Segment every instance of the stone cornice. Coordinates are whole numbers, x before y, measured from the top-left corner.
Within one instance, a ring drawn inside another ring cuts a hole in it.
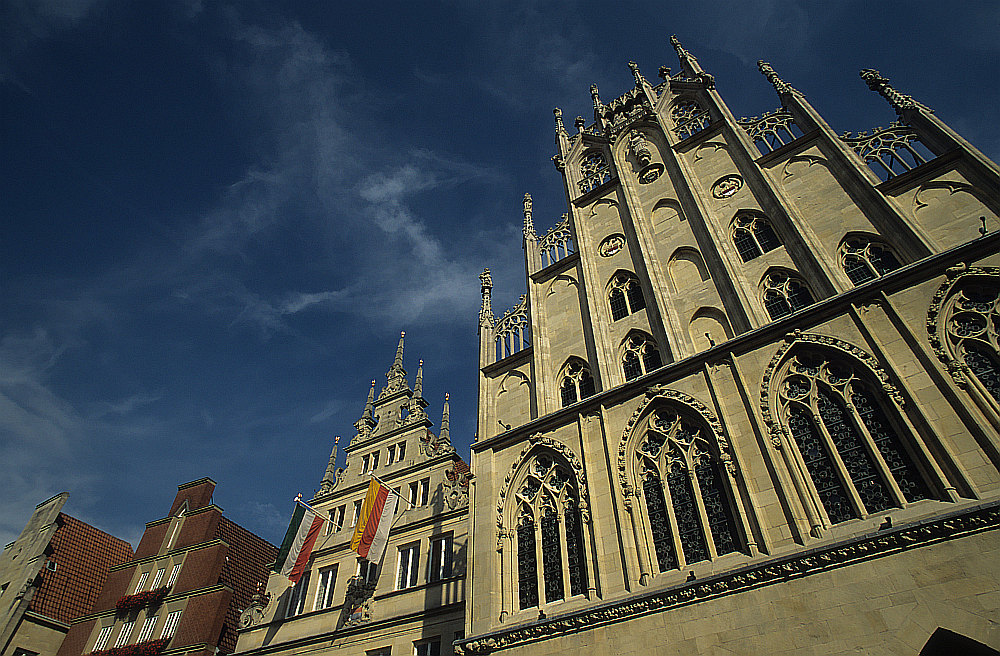
[[[932,519],[906,524],[896,528],[871,533],[787,556],[771,559],[691,583],[685,583],[668,589],[605,604],[565,615],[475,636],[456,642],[455,654],[485,654],[550,638],[579,632],[712,599],[790,580],[911,549],[984,531],[1000,529],[1000,501],[971,507]]]

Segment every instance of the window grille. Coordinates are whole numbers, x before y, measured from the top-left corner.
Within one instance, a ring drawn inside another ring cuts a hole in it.
[[[811,305],[814,301],[808,289],[800,279],[784,272],[775,272],[767,274],[763,282],[763,304],[771,319],[775,320]]]
[[[643,293],[638,279],[632,274],[625,272],[618,272],[612,279],[609,285],[608,295],[612,319],[616,321],[646,307]]]
[[[604,154],[598,151],[590,151],[583,156],[580,164],[581,180],[578,182],[581,193],[586,193],[595,189],[611,179],[609,167]]]
[[[900,263],[893,253],[885,245],[859,237],[852,237],[843,243],[840,250],[841,262],[848,276],[855,285],[859,285],[882,276],[900,267]]]
[[[140,643],[150,640],[152,636],[156,621],[157,621],[158,617],[157,615],[149,615],[145,619],[138,637],[137,642]]]
[[[734,220],[732,230],[732,238],[739,254],[744,262],[750,261],[782,245],[782,243],[768,221],[763,217],[750,214],[740,214]]]
[[[156,589],[160,584],[165,574],[165,568],[159,568],[157,571],[151,584],[151,589]]]
[[[177,579],[181,568],[181,564],[176,564],[172,566],[171,572],[166,585],[169,587],[173,586]]]
[[[143,590],[146,582],[148,580],[149,572],[142,572],[136,586],[135,591],[137,593]]]
[[[654,548],[656,554],[660,572],[678,568],[671,536],[670,523],[667,514],[662,485],[658,476],[651,472],[646,477],[643,482],[643,490],[647,513],[652,531]]]
[[[562,556],[561,544],[557,514],[554,509],[548,508],[544,510],[541,522],[541,538],[545,599],[547,603],[564,598],[563,589]]]
[[[105,649],[114,626],[109,625],[101,628],[92,651],[100,651]]]
[[[678,138],[682,140],[699,132],[711,123],[709,111],[702,109],[695,100],[683,100],[676,103],[670,110],[670,116],[674,126],[673,131]]]
[[[632,380],[652,371],[662,366],[662,359],[656,346],[652,339],[640,334],[636,334],[629,337],[625,342],[622,363],[625,379]]]
[[[134,626],[135,621],[126,621],[123,625],[115,643],[114,647],[121,647],[127,644],[132,630]]]
[[[847,363],[832,360],[825,355],[808,353],[794,356],[779,391],[789,432],[798,449],[821,502],[832,524],[932,497],[931,489],[898,430],[888,415],[877,387],[866,384]]]
[[[594,380],[586,364],[582,360],[574,359],[565,367],[560,386],[560,393],[563,408],[595,394],[596,389]]]

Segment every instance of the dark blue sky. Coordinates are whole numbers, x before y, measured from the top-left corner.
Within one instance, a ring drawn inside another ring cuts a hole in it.
[[[407,330],[405,366],[413,377],[418,359],[425,359],[425,393],[436,424],[445,392],[452,393],[452,437],[465,458],[475,429],[478,272],[491,266],[498,315],[523,293],[520,205],[525,190],[534,194],[536,227],[546,231],[565,209],[560,180],[549,159],[554,152],[551,107],[591,118],[590,83],[609,101],[633,85],[626,62],[633,58],[652,81],[660,64],[678,68],[667,38],[674,32],[709,72],[737,117],[776,109],[777,96],[755,67],[761,57],[802,92],[838,131],[869,129],[893,120],[892,110],[857,77],[860,68],[875,67],[993,158],[999,159],[1000,4],[993,2],[836,2],[590,3],[474,2],[400,3],[371,7],[359,3],[64,0],[8,0],[0,6],[0,490],[0,545],[16,537],[36,503],[64,489],[72,493],[67,512],[135,542],[145,522],[164,515],[178,483],[209,475],[219,483],[215,498],[231,518],[274,542],[280,539],[296,492],[312,495],[323,473],[334,434],[350,438],[372,378],[383,384],[400,330]]]

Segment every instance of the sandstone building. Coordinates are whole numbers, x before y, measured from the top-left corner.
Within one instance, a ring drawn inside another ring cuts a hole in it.
[[[238,650],[241,655],[332,653],[362,656],[409,654],[428,656],[450,653],[452,641],[464,637],[468,514],[468,467],[456,453],[450,441],[448,397],[437,436],[431,432],[426,400],[422,396],[422,360],[411,389],[403,363],[404,339],[401,335],[395,357],[377,399],[373,380],[361,418],[354,424],[356,432],[346,449],[346,465],[338,469],[339,446],[337,438],[319,489],[309,503],[327,519],[302,579],[293,588],[285,576],[271,574],[266,589],[244,613],[244,627],[239,636]],[[350,549],[351,539],[372,474],[397,491],[402,498],[381,563],[368,563]]]
[[[90,611],[96,600],[111,567],[130,559],[133,554],[131,545],[60,511],[70,496],[64,492],[39,504],[18,538],[4,548],[0,561],[0,653],[4,656],[52,656],[66,637],[72,619]]]
[[[478,437],[472,448],[472,485],[465,637],[456,650],[471,654],[571,654],[598,650],[619,654],[965,653],[974,646],[1000,648],[1000,594],[1000,349],[1000,169],[915,99],[896,90],[875,70],[861,71],[864,82],[887,101],[898,119],[871,132],[837,135],[800,92],[762,61],[759,69],[778,94],[779,109],[742,120],[730,113],[710,73],[673,38],[681,69],[660,68],[661,83],[652,85],[632,62],[634,87],[607,103],[592,86],[594,123],[577,117],[571,130],[555,110],[556,166],[565,183],[568,211],[543,237],[535,231],[531,196],[525,195],[523,231],[527,294],[498,320],[492,315],[489,271],[482,276]]]
[[[180,485],[167,517],[148,523],[133,558],[112,568],[91,612],[76,618],[57,653],[61,656],[112,654],[116,656],[150,656],[154,654],[196,656],[214,656],[218,653],[232,653],[236,644],[236,631],[242,610],[250,605],[253,594],[266,578],[266,573],[277,552],[274,546],[223,516],[222,509],[212,503],[215,481],[205,478]]]

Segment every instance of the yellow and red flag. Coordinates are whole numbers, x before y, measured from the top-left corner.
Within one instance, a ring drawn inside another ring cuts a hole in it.
[[[351,549],[370,562],[378,562],[381,558],[386,545],[390,528],[399,497],[396,493],[373,477],[362,505],[355,531],[351,541]]]

